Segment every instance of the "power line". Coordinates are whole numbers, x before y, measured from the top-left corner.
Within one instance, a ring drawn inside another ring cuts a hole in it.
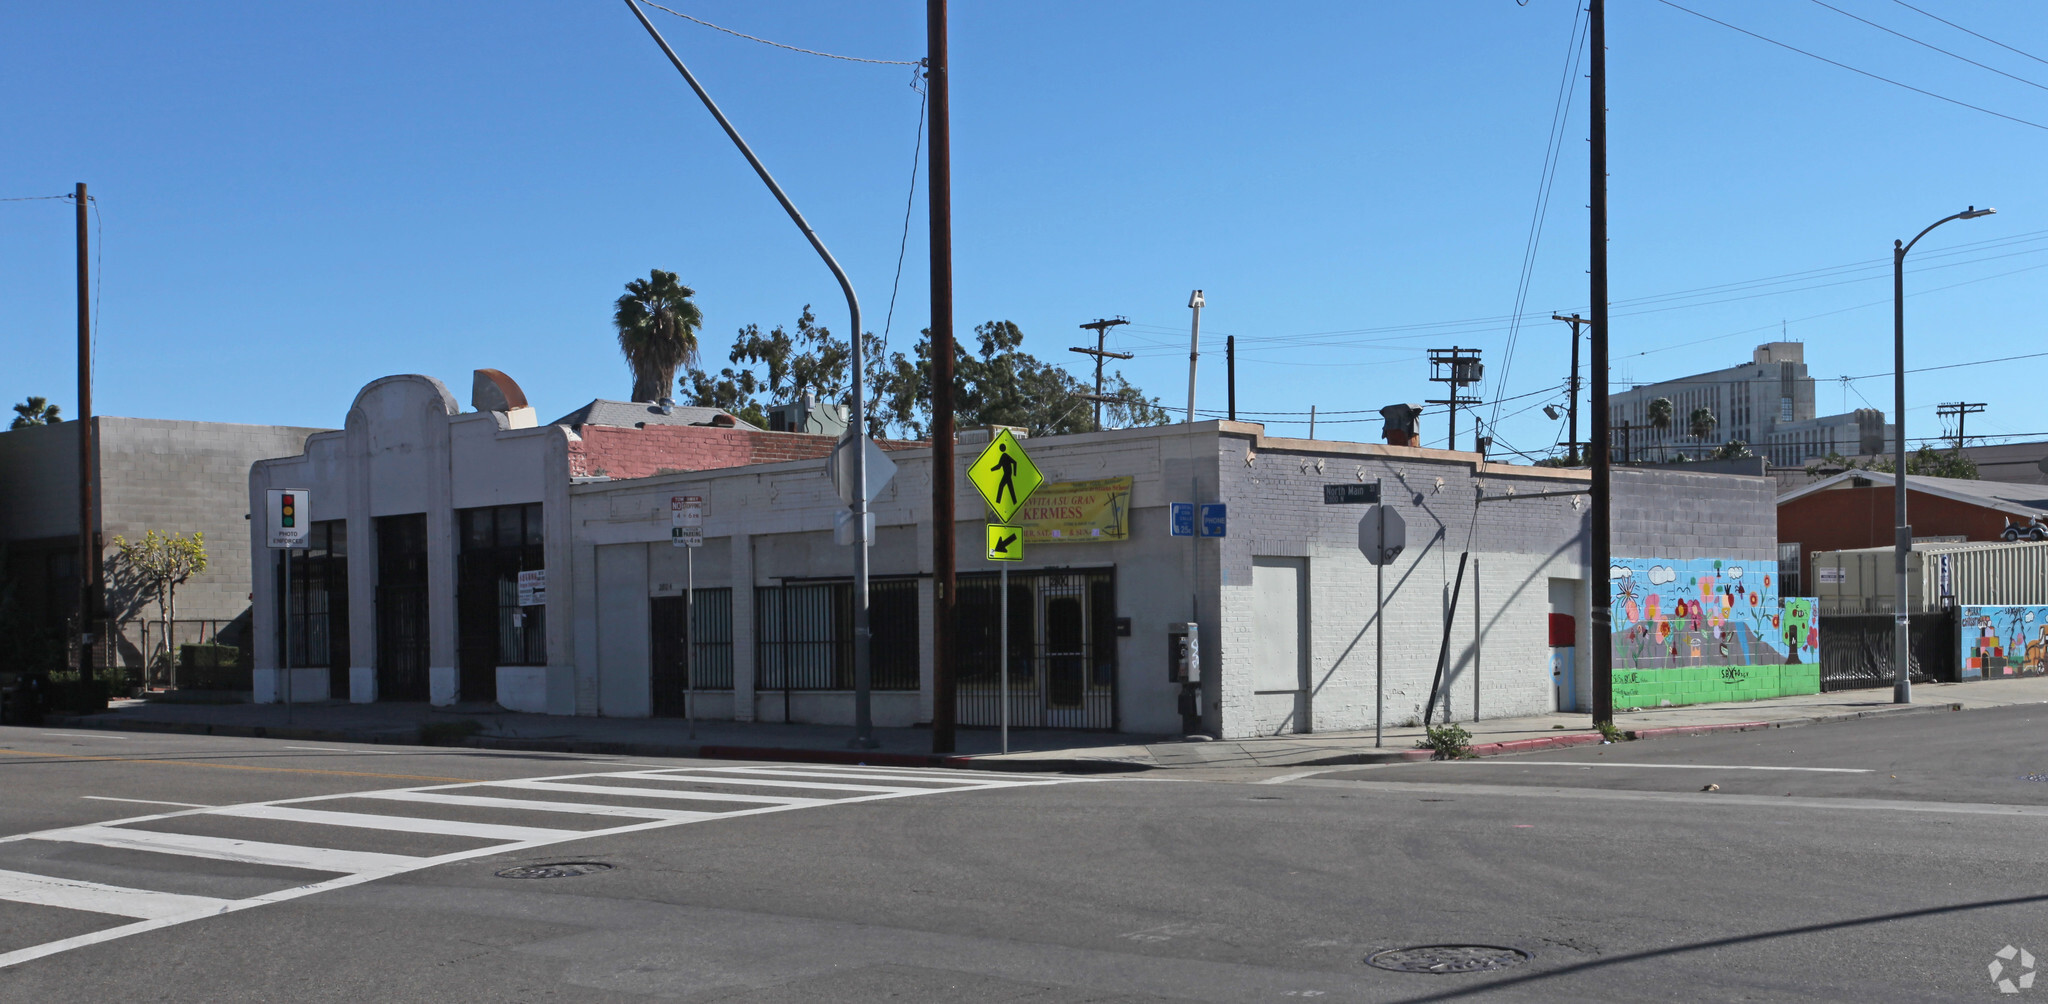
[[[2048,86],[1984,64],[1906,34],[1840,9],[1820,0],[1811,0],[1811,2],[1849,18],[1913,43],[2019,82],[2044,90],[2048,90]]]
[[[911,86],[920,93],[920,101],[910,186],[906,199],[906,208],[902,236],[899,243],[899,254],[882,341],[885,350],[893,321],[893,312],[899,288],[917,184],[918,167],[920,163],[927,105],[929,95],[914,79]]]
[[[1657,2],[1748,36],[1851,72],[1945,102],[2048,132],[2047,125],[1992,110],[1930,91],[1837,61],[1717,19],[1668,0],[1657,0]]]
[[[2048,60],[2019,49],[1940,17],[1901,0],[1894,0],[1895,3],[1970,35],[2041,63],[2048,64]]]
[[[1991,359],[1916,368],[1906,370],[1907,373],[1917,373],[2013,361],[2048,356],[2048,352],[2032,353]],[[1881,373],[1839,378],[1845,381],[1851,381],[1892,376],[1891,371]]]
[[[918,66],[919,61],[907,61],[872,59],[834,54],[781,43],[726,28],[648,0],[648,5],[668,13],[727,34],[775,47],[806,54],[847,61],[872,64]]]

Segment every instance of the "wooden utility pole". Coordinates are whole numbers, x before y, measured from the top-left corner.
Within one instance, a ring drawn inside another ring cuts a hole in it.
[[[1098,343],[1096,348],[1074,347],[1069,350],[1095,357],[1094,402],[1093,429],[1100,432],[1102,426],[1103,382],[1103,361],[1105,357],[1127,360],[1134,358],[1133,354],[1109,351],[1104,348],[1106,332],[1109,328],[1130,323],[1123,316],[1110,319],[1100,319],[1079,325],[1080,329],[1096,331]]]
[[[1967,415],[1984,412],[1989,407],[1987,403],[1956,402],[1939,404],[1937,408],[1937,415],[1941,418],[1954,417],[1957,422],[1953,448],[1958,452],[1966,445],[1965,426]]]
[[[927,84],[930,101],[929,209],[932,448],[932,538],[934,598],[932,735],[934,753],[954,753],[957,706],[953,637],[956,590],[954,394],[954,349],[950,201],[950,119],[946,0],[927,0],[928,55]]]
[[[89,688],[95,678],[93,659],[95,616],[99,603],[98,590],[102,563],[96,515],[96,449],[92,411],[92,331],[88,229],[88,196],[86,183],[77,183],[74,195],[76,224],[78,433],[80,558],[78,569],[78,667],[80,682]]]
[[[1569,419],[1568,464],[1575,466],[1580,463],[1579,440],[1580,357],[1579,353],[1580,327],[1586,320],[1577,314],[1567,316],[1553,315],[1553,320],[1567,322],[1572,326],[1571,363],[1568,383],[1569,393]]]
[[[1606,92],[1604,0],[1589,0],[1590,87],[1590,159],[1589,182],[1590,231],[1591,379],[1592,440],[1603,445],[1592,465],[1589,577],[1589,629],[1593,660],[1592,689],[1592,718],[1595,726],[1613,724],[1611,608],[1611,542],[1612,508],[1609,409],[1609,333]]]

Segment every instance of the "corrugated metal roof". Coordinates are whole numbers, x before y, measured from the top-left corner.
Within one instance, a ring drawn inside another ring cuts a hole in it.
[[[718,415],[732,418],[734,428],[759,431],[758,427],[716,408],[675,404],[669,414],[663,414],[657,404],[646,402],[626,402],[597,399],[548,424],[573,427],[588,425],[631,428],[641,426],[683,426],[710,425]]]
[[[1974,551],[2048,548],[2048,541],[2039,542],[2025,541],[2016,542],[1990,541],[1939,542],[1917,541],[1912,544],[1912,551],[1922,553],[1950,553]],[[1875,553],[1890,554],[1894,552],[1893,544],[1874,547],[1843,550],[1839,552],[1815,552],[1816,554],[1835,553],[1852,554]]]
[[[1924,492],[2020,514],[2020,510],[2048,511],[2048,487],[2008,482],[1943,478],[1909,475],[1907,479],[1908,492]],[[1855,479],[1865,479],[1874,484],[1891,485],[1894,479],[1889,472],[1854,470],[1840,473],[1810,485],[1779,495],[1780,505],[1817,492],[1852,486]]]

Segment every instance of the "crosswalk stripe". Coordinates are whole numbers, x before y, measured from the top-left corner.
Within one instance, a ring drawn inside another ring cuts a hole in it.
[[[402,870],[420,865],[425,859],[414,856],[316,847],[156,831],[135,830],[106,825],[90,825],[37,834],[36,839],[58,841],[336,873],[384,870]]]
[[[0,900],[141,919],[162,919],[190,915],[204,915],[219,912],[232,901],[208,897],[176,894],[0,870]]]
[[[467,837],[512,842],[566,840],[581,835],[581,831],[563,829],[474,822],[417,817],[309,809],[283,805],[238,805],[218,808],[210,814],[257,819],[342,826],[414,833]]]
[[[948,776],[944,777],[916,778],[906,775],[895,775],[872,773],[831,772],[763,768],[742,773],[736,772],[727,776],[743,776],[755,774],[764,774],[776,777],[819,778],[892,781],[923,780],[933,783],[974,787],[987,785],[980,779]],[[913,789],[923,791],[932,790],[941,791],[957,789],[920,787]],[[1005,782],[987,786],[1006,787],[1010,784]],[[670,775],[676,777],[691,777],[692,775]]]
[[[488,786],[588,794],[603,794],[624,797],[638,797],[803,806],[832,804],[836,799],[818,799],[782,796],[742,795],[723,792],[682,791],[671,789],[588,784],[542,780],[525,780],[487,781]]]
[[[400,790],[396,791],[355,793],[346,797],[375,799],[466,807],[514,809],[521,810],[687,822],[719,816],[723,813],[533,799],[521,799],[451,794],[438,791]]]
[[[647,772],[630,772],[626,776],[634,778],[685,783],[694,783],[857,792],[869,793],[892,792],[922,792],[948,789],[935,789],[923,787],[912,787],[825,783],[810,781],[792,781],[727,775],[717,776]]]

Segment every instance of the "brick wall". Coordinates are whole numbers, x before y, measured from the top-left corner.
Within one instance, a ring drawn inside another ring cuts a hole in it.
[[[581,426],[575,430],[581,439],[568,444],[571,477],[606,476],[616,479],[641,478],[667,472],[712,470],[750,465],[826,458],[837,440],[836,436],[697,426],[655,426],[640,428]],[[885,450],[905,449],[925,444],[882,440]]]

